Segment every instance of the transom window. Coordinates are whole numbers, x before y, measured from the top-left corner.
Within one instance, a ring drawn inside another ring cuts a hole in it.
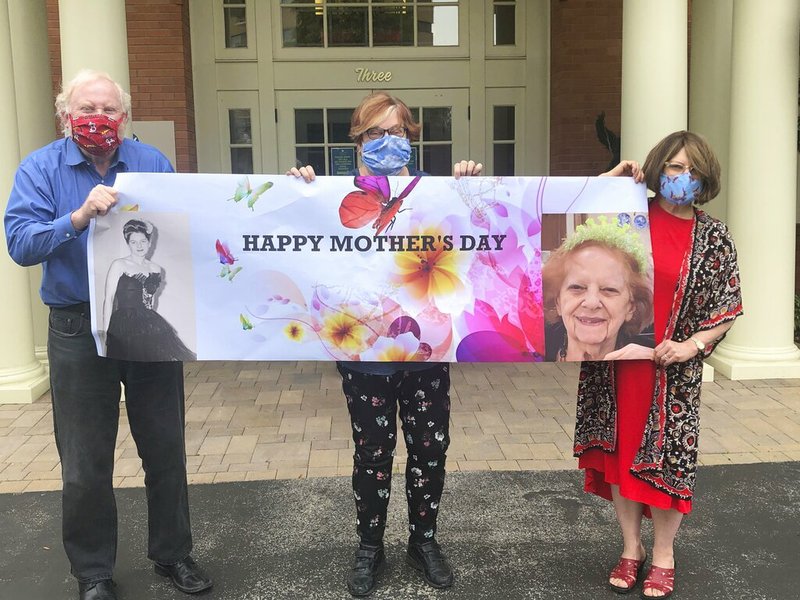
[[[224,0],[223,14],[224,20],[225,48],[248,48],[247,33],[247,18],[245,0]]]
[[[400,46],[417,47],[458,46],[459,1],[447,0],[281,0],[282,43],[284,47],[387,47]]]
[[[516,44],[515,33],[516,3],[514,0],[494,0],[493,7],[493,46],[512,46]]]

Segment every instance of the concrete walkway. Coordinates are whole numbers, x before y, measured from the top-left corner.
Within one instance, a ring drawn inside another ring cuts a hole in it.
[[[352,442],[349,422],[340,387],[340,379],[331,363],[292,363],[200,362],[186,364],[187,422],[187,449],[190,484],[350,475],[352,462]],[[567,363],[538,364],[462,364],[453,366],[451,446],[448,455],[448,471],[513,471],[573,469],[576,463],[572,455],[577,365]],[[762,380],[734,382],[718,376],[715,382],[703,384],[701,419],[700,463],[705,465],[800,461],[800,380]],[[60,469],[52,432],[52,419],[49,394],[30,405],[0,405],[0,493],[60,490]],[[143,474],[123,409],[118,442],[115,485],[119,487],[142,487]],[[399,446],[395,470],[405,469],[405,449]]]

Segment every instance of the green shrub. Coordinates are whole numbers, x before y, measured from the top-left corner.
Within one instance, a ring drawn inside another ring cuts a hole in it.
[[[794,303],[794,338],[795,342],[800,342],[800,295],[795,294]]]

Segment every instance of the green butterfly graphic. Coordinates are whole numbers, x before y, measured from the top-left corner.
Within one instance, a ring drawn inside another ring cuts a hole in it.
[[[247,200],[247,207],[254,211],[254,205],[261,195],[273,186],[273,182],[266,182],[253,189],[250,184],[249,179],[246,175],[238,183],[234,195],[228,199],[238,203],[243,200]]]

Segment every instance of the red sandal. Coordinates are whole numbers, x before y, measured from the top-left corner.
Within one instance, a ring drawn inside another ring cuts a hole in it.
[[[674,567],[670,569],[662,568],[651,564],[650,569],[643,583],[643,587],[641,597],[647,600],[651,600],[656,597],[659,600],[665,599],[672,595],[675,585],[674,577],[675,573]],[[662,592],[663,596],[658,596],[646,595],[644,592],[649,590]]]
[[[620,579],[625,581],[629,585],[626,587],[619,586],[609,583],[609,587],[618,594],[627,594],[633,590],[637,582],[647,558],[646,553],[644,558],[640,560],[624,558],[620,558],[619,563],[610,571],[609,579]]]

